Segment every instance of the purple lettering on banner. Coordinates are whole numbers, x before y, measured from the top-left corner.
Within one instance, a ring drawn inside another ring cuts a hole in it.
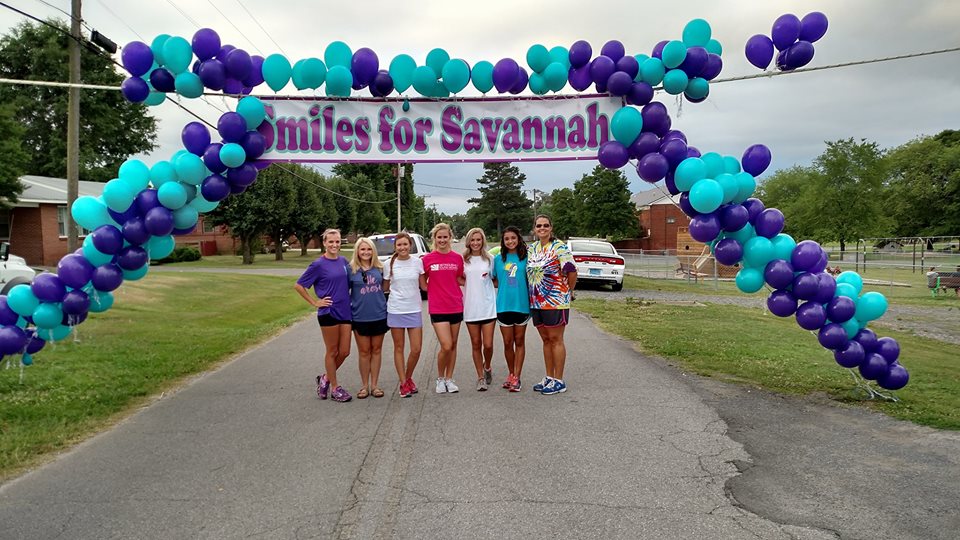
[[[503,124],[503,120],[499,118],[496,119],[484,118],[480,121],[483,128],[488,149],[491,152],[495,152],[496,150],[500,129]]]
[[[569,120],[569,139],[568,143],[570,149],[581,150],[587,147],[586,134],[586,121],[582,116],[576,115]]]
[[[425,138],[433,132],[433,122],[427,118],[421,118],[416,120],[414,124],[416,133],[416,138],[414,150],[419,153],[423,153],[428,151],[428,147]]]
[[[355,125],[355,148],[357,152],[367,152],[370,148],[370,122],[368,118],[364,117],[358,119]]]
[[[476,118],[470,118],[465,124],[465,133],[463,145],[465,151],[470,152],[477,153],[481,151],[483,147],[482,138],[481,134],[482,130],[480,123]]]
[[[519,152],[521,148],[520,128],[519,121],[514,118],[508,118],[504,123],[504,135],[502,144],[505,151],[512,152]]]
[[[306,150],[308,147],[308,127],[306,119],[284,118],[280,118],[277,122],[277,129],[278,135],[277,150],[282,151],[287,151]]]
[[[394,144],[399,151],[403,153],[407,152],[413,144],[414,137],[413,134],[413,127],[409,119],[405,118],[400,118],[395,125],[393,131],[393,140]]]
[[[543,123],[541,118],[537,117],[528,117],[522,121],[523,135],[523,148],[525,151],[536,150],[543,150],[544,146],[543,135]]]
[[[270,151],[276,141],[275,128],[269,121],[265,121],[258,126],[257,131],[266,139],[265,147],[266,151]],[[273,105],[265,105],[266,117],[267,120],[273,120],[275,117],[275,111]]]
[[[391,106],[385,106],[380,109],[379,113],[378,130],[380,134],[380,139],[379,150],[383,152],[392,152],[393,148],[391,141],[391,127],[390,123],[393,119],[395,114]]]
[[[445,152],[456,153],[460,148],[462,141],[462,133],[459,125],[463,117],[461,108],[457,106],[450,106],[443,109],[441,116],[441,129],[442,133],[441,142],[441,146]]]
[[[310,131],[311,137],[310,150],[314,152],[320,151],[322,147],[322,140],[321,123],[319,118],[320,108],[317,104],[310,108],[309,113],[312,118],[310,122]]]
[[[566,123],[563,117],[559,116],[553,116],[544,121],[545,139],[545,146],[547,150],[558,149],[566,149]]]
[[[334,116],[335,112],[333,106],[328,106],[323,110],[324,128],[324,143],[323,148],[325,152],[331,152],[335,151],[334,140]]]
[[[599,105],[595,102],[587,106],[588,121],[589,127],[589,132],[588,147],[598,149],[604,143],[608,141],[609,137],[609,119],[604,115],[598,113]]]
[[[337,121],[336,134],[336,141],[337,147],[340,152],[350,152],[353,145],[353,126],[349,119],[345,118],[342,118]]]

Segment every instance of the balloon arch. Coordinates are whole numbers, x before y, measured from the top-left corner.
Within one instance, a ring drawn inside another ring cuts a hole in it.
[[[404,93],[411,88],[423,98],[413,102],[445,106],[438,122],[446,126],[468,100],[453,98],[471,83],[484,97],[490,91],[516,96],[528,89],[542,102],[568,85],[580,93],[592,86],[601,94],[589,96],[613,107],[608,114],[594,112],[589,129],[599,126],[600,137],[585,136],[587,121],[580,113],[554,122],[564,135],[548,150],[581,152],[572,157],[547,156],[553,159],[598,159],[602,166],[616,170],[635,160],[637,174],[650,184],[662,181],[690,219],[690,236],[709,245],[717,261],[726,265],[742,264],[735,283],[744,294],[772,288],[766,304],[774,316],[795,317],[798,326],[817,333],[819,342],[833,353],[837,363],[892,391],[905,386],[910,375],[898,362],[899,344],[890,337],[879,338],[866,325],[884,314],[888,302],[879,292],[862,292],[863,281],[856,272],[827,273],[828,255],[814,240],[797,241],[783,232],[784,214],[752,197],[758,176],[770,165],[771,153],[763,144],[749,147],[740,158],[698,151],[679,130],[673,130],[666,106],[654,100],[655,88],[693,103],[703,102],[722,67],[722,48],[705,20],[695,19],[686,25],[679,40],[660,41],[649,54],[627,54],[621,41],[607,41],[596,56],[586,40],[567,47],[532,45],[525,56],[529,72],[512,58],[469,64],[439,48],[431,50],[422,66],[403,53],[382,70],[376,53],[367,47],[353,51],[343,41],[328,44],[323,58],[305,58],[293,64],[281,54],[258,57],[222,42],[216,31],[201,28],[191,39],[159,35],[149,44],[134,41],[122,49],[122,63],[130,75],[120,88],[128,101],[159,105],[170,92],[186,98],[200,98],[206,89],[240,97],[235,111],[222,114],[217,125],[218,142],[203,123],[193,122],[182,128],[183,149],[150,167],[138,160],[127,160],[99,197],[80,197],[71,208],[72,218],[90,232],[80,249],[60,259],[56,273],[46,273],[0,297],[0,355],[19,355],[23,365],[50,340],[62,340],[89,315],[111,309],[114,291],[126,280],[139,280],[147,274],[150,260],[164,258],[174,250],[175,236],[192,232],[200,214],[214,209],[225,197],[245,191],[256,180],[259,169],[269,164],[264,152],[276,151],[284,129],[273,107],[248,94],[265,82],[276,93],[292,82],[298,90],[324,88],[327,97],[342,109],[352,102],[379,103],[385,108],[402,100],[404,114],[411,106]],[[776,69],[791,71],[813,59],[813,43],[826,33],[827,18],[813,12],[802,19],[786,14],[774,22],[770,37],[755,34],[745,45],[746,58],[755,66],[766,70],[777,49]],[[507,147],[510,128],[521,131],[521,122],[512,118],[510,109],[524,100],[480,99],[505,103],[507,118],[498,117],[496,126],[504,128],[503,148],[472,160],[521,161],[523,151],[542,152],[545,147]],[[309,117],[301,116],[286,127],[301,135],[299,148],[305,148]],[[495,123],[486,117],[475,121],[477,142]],[[352,90],[367,89],[373,98],[349,98]],[[387,154],[383,161],[417,161]],[[533,125],[545,130],[552,117]],[[358,119],[354,135],[360,135],[362,125]],[[556,96],[556,101],[580,96]],[[487,141],[500,141],[496,132]]]

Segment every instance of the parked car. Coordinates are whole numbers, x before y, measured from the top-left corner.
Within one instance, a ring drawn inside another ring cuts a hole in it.
[[[395,242],[396,234],[378,234],[369,237],[375,245],[379,259],[384,265],[389,264],[389,260],[395,251]],[[411,257],[421,258],[430,251],[423,237],[416,233],[409,233],[413,242],[411,247],[410,254]],[[421,291],[421,298],[426,299],[428,294],[424,291]]]
[[[2,286],[0,294],[5,295],[14,287],[19,284],[30,284],[36,274],[35,270],[28,266],[23,258],[9,253],[9,243],[3,242],[0,246],[0,286]]]
[[[610,284],[613,291],[622,291],[625,266],[625,260],[618,253],[612,244],[603,240],[593,239],[572,238],[566,243],[574,259],[577,270],[577,281],[587,283]]]

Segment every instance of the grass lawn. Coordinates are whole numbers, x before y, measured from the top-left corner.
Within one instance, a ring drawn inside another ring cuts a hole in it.
[[[231,268],[289,268],[304,269],[312,262],[321,256],[320,251],[311,251],[302,257],[299,250],[291,250],[284,253],[282,261],[275,261],[275,254],[255,254],[253,265],[242,265],[242,256],[224,255],[206,256],[197,261],[164,264],[165,267]],[[353,253],[352,249],[343,249],[340,254],[349,260]]]
[[[42,461],[49,454],[60,451],[119,420],[158,393],[177,385],[184,378],[211,368],[223,360],[271,336],[312,310],[292,289],[291,279],[279,277],[190,273],[186,275],[156,274],[142,281],[126,283],[116,294],[116,305],[106,313],[94,314],[79,328],[80,344],[71,339],[48,345],[34,357],[34,364],[25,369],[23,383],[19,382],[20,369],[0,369],[0,481]]]
[[[823,392],[840,401],[866,405],[898,418],[938,428],[960,430],[960,364],[957,360],[955,348],[938,341],[885,330],[883,334],[899,339],[903,353],[900,359],[912,377],[906,388],[896,392],[901,402],[864,401],[853,390],[853,380],[818,343],[815,335],[798,327],[792,318],[782,319],[755,309],[722,305],[684,306],[648,302],[578,299],[576,308],[590,315],[603,329],[636,342],[645,352],[677,361],[683,368],[699,374],[737,383],[761,387],[778,392],[800,395]]]

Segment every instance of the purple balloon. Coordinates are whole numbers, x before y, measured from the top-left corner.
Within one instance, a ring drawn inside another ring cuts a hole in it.
[[[166,236],[170,234],[174,226],[173,215],[171,211],[164,207],[159,206],[149,210],[144,216],[143,222],[147,231],[154,236]]]
[[[782,51],[797,41],[801,28],[801,22],[799,18],[792,14],[784,14],[777,18],[772,26],[771,37],[773,44],[777,49]]]
[[[199,122],[189,122],[183,129],[181,133],[181,140],[186,150],[191,153],[198,156],[202,156],[211,142],[211,136],[207,127],[203,124]]]
[[[199,60],[195,60],[197,61],[194,61],[191,67],[191,72],[197,75],[199,75],[199,70],[201,65],[201,61]]]
[[[220,159],[220,151],[223,145],[220,143],[213,143],[207,147],[203,154],[203,160],[205,165],[212,173],[217,174],[224,172],[227,168]]]
[[[754,225],[757,235],[769,238],[773,238],[782,232],[784,225],[784,217],[781,211],[775,208],[768,208],[759,213],[754,221]]]
[[[676,195],[680,193],[680,190],[677,188],[673,171],[669,171],[664,178],[665,185],[670,195]]]
[[[672,139],[664,139],[664,142],[660,145],[659,153],[664,156],[667,160],[671,169],[676,168],[678,164],[687,158],[687,145],[683,140],[676,138]]]
[[[698,158],[702,156],[702,153],[697,148],[693,146],[689,146],[689,142],[688,144],[688,148],[687,157],[696,157]]]
[[[889,364],[880,354],[874,353],[869,353],[863,362],[859,366],[859,371],[862,377],[868,380],[876,380],[885,375],[886,375],[889,370]]]
[[[16,325],[20,317],[16,312],[9,308],[6,295],[0,297],[0,326],[9,325]]]
[[[61,301],[66,292],[66,286],[58,276],[49,272],[45,272],[36,276],[30,286],[33,293],[38,299],[44,302],[55,303]]]
[[[586,90],[593,82],[590,72],[590,65],[584,65],[576,68],[570,68],[568,76],[568,80],[571,87],[580,92]]]
[[[625,50],[624,45],[619,41],[615,40],[611,40],[605,43],[601,49],[601,55],[608,57],[615,62],[621,59],[625,54]]]
[[[866,354],[861,344],[856,341],[850,340],[841,348],[834,351],[834,357],[836,362],[841,366],[847,368],[853,368],[859,366],[865,358]]]
[[[694,46],[687,49],[686,57],[678,67],[682,71],[687,74],[689,78],[699,77],[706,66],[709,54],[704,47]]]
[[[109,255],[116,255],[123,248],[123,236],[119,229],[111,225],[102,225],[91,232],[90,235],[95,248],[102,253]]]
[[[794,315],[797,310],[797,300],[789,291],[783,290],[776,290],[770,294],[767,300],[767,307],[770,312],[779,317],[788,317]]]
[[[801,25],[798,39],[802,41],[815,42],[825,35],[828,27],[828,21],[826,15],[820,12],[810,12],[801,19]]]
[[[392,78],[388,71],[384,70],[380,70],[375,76],[373,81],[372,88],[376,89],[378,94],[383,97],[387,96],[394,91],[394,83]]]
[[[785,51],[784,62],[787,70],[797,69],[806,65],[813,59],[815,52],[814,47],[810,42],[804,41],[799,41],[792,45]]]
[[[191,42],[193,52],[202,62],[214,57],[220,51],[221,41],[219,36],[216,31],[208,28],[202,28],[195,33]]]
[[[121,225],[129,219],[135,217],[139,215],[137,210],[136,205],[132,204],[126,211],[122,212],[115,212],[108,208],[108,212],[113,220],[117,223],[118,226]]]
[[[787,66],[786,59],[786,49],[778,53],[776,57],[775,64],[777,68],[782,71],[788,71],[791,69]]]
[[[840,324],[834,323],[830,323],[823,326],[818,333],[818,342],[825,348],[833,350],[838,350],[844,348],[849,340],[847,336],[846,331]]]
[[[198,74],[204,86],[212,90],[223,90],[226,83],[227,75],[226,68],[220,60],[210,59],[201,63]]]
[[[258,158],[264,153],[266,145],[266,140],[263,135],[256,131],[247,131],[240,141],[240,145],[242,146],[246,154],[248,160],[252,160]]]
[[[590,65],[590,72],[592,80],[599,85],[601,83],[606,84],[616,70],[615,61],[606,56],[599,56],[592,61]]]
[[[796,271],[807,271],[819,262],[821,255],[822,249],[819,244],[811,240],[804,240],[797,244],[792,253],[791,258],[791,262]]]
[[[180,236],[189,234],[193,232],[196,228],[196,223],[193,226],[185,228],[180,229],[174,228],[171,234],[175,236]]]
[[[246,121],[239,113],[233,112],[226,112],[220,118],[217,125],[218,130],[224,141],[238,143],[247,132]]]
[[[262,66],[265,59],[259,55],[253,55],[251,58],[251,70],[249,75],[241,81],[245,87],[252,87],[251,88],[258,86],[264,82],[262,74]]]
[[[242,193],[246,190],[248,186],[241,186],[234,184],[230,184],[230,188],[231,194],[238,194]]]
[[[257,169],[253,165],[246,163],[239,167],[229,169],[227,173],[227,179],[230,184],[240,186],[246,187],[253,184],[256,180],[258,173]]]
[[[648,133],[641,133],[639,137],[630,145],[629,150],[632,158],[639,159],[651,153],[658,153],[660,146],[660,138],[655,135],[655,134],[647,132]]]
[[[824,272],[821,270],[815,272],[819,282],[818,294],[814,298],[814,300],[822,304],[827,304],[833,299],[836,292],[837,284],[835,278],[831,275]],[[833,321],[837,323],[842,321]]]
[[[687,144],[688,140],[683,132],[679,130],[670,130],[662,136],[662,143],[670,140],[680,140]]]
[[[749,198],[741,204],[747,209],[748,213],[748,222],[753,223],[756,218],[765,208],[763,204],[759,199],[755,198]]]
[[[154,56],[149,45],[139,41],[134,41],[127,44],[121,51],[121,61],[125,69],[134,77],[139,77],[147,73],[153,65]]]
[[[827,266],[829,261],[827,253],[821,248],[820,255],[815,264],[812,265],[808,270],[809,272],[816,273],[820,273],[825,270]]]
[[[216,55],[215,58],[225,63],[226,58],[229,53],[236,49],[236,47],[232,45],[228,44],[223,44],[220,49]]]
[[[148,211],[161,205],[158,198],[157,190],[148,188],[141,191],[136,197],[133,204],[136,206],[140,216],[145,216]]]
[[[751,64],[760,69],[767,69],[774,56],[774,44],[770,38],[761,34],[757,34],[748,39],[745,46],[745,55],[747,59]]]
[[[896,364],[891,366],[886,374],[877,379],[878,386],[888,390],[897,390],[902,388],[909,382],[909,373],[904,367],[898,364]]]
[[[498,61],[494,67],[493,74],[493,78],[494,84],[498,92],[502,93],[506,93],[513,87],[520,75],[520,68],[516,61],[509,58],[505,58]]]
[[[508,91],[512,94],[519,94],[524,91],[529,81],[529,77],[526,69],[522,67],[518,67],[518,76],[513,85]]]
[[[230,193],[230,184],[224,177],[218,174],[213,174],[204,179],[201,186],[201,193],[204,199],[208,201],[215,202],[225,199]]]
[[[173,92],[176,90],[175,85],[175,78],[171,72],[164,68],[157,68],[152,71],[149,76],[150,82],[154,90],[161,92]]]
[[[789,262],[781,259],[775,259],[767,264],[764,270],[764,278],[766,282],[775,289],[785,289],[794,283],[794,274],[793,269]]]
[[[670,129],[671,123],[666,106],[662,103],[654,101],[647,104],[641,110],[641,114],[643,121],[642,131],[654,133],[659,136],[665,135]]]
[[[25,332],[27,340],[24,351],[28,354],[35,354],[41,350],[42,350],[46,343],[46,341],[39,337],[34,330],[29,330]]]
[[[796,319],[799,326],[807,330],[817,330],[823,326],[826,320],[826,314],[822,305],[815,302],[805,302],[798,307],[796,313]]]
[[[684,192],[680,194],[679,205],[682,211],[688,216],[692,218],[700,214],[692,206],[689,201],[689,192]]]
[[[664,178],[669,170],[670,165],[666,157],[658,153],[649,153],[639,159],[637,167],[637,171],[640,177],[647,182],[654,183]]]
[[[625,96],[632,90],[633,82],[633,77],[626,73],[621,71],[617,71],[611,75],[607,82],[607,89],[610,94],[619,97]]]
[[[842,323],[852,319],[855,313],[856,305],[852,299],[844,296],[833,297],[828,303],[826,307],[828,318],[832,321],[838,323]]]
[[[94,269],[92,265],[83,255],[73,254],[69,254],[61,259],[58,263],[57,270],[57,275],[66,286],[76,289],[84,287],[90,280]]]
[[[740,230],[749,222],[749,212],[742,204],[729,204],[720,208],[721,225],[724,231],[733,232]]]
[[[228,77],[225,81],[223,90],[224,94],[237,95],[241,94],[243,90],[243,86],[242,82],[232,77]]]
[[[743,170],[756,177],[763,173],[771,163],[772,156],[770,150],[764,145],[758,143],[747,148],[743,154],[741,160]]]
[[[708,53],[706,64],[700,74],[701,77],[709,81],[717,77],[721,72],[724,65],[720,56],[712,53]]]
[[[379,69],[379,60],[375,52],[369,48],[364,47],[357,50],[353,55],[351,62],[351,72],[354,77],[354,82],[358,84],[362,87],[365,87],[372,83]]]
[[[626,146],[617,141],[610,140],[604,143],[599,147],[598,158],[600,164],[609,169],[619,169],[628,163],[629,159],[629,153]]]
[[[247,77],[252,69],[252,61],[250,55],[245,51],[241,49],[235,49],[227,54],[224,61],[228,76],[238,80],[241,80]]]
[[[870,353],[874,352],[878,345],[878,337],[872,330],[864,328],[858,331],[854,338],[858,342],[863,346],[865,352]]]
[[[720,232],[720,221],[715,212],[707,214],[700,214],[692,218],[689,225],[689,233],[693,239],[703,243],[708,243],[713,241]]]
[[[135,217],[126,221],[121,228],[121,231],[126,241],[134,245],[140,245],[145,243],[150,239],[150,235],[145,226],[143,219],[139,217]]]
[[[662,59],[662,51],[669,41],[668,40],[664,40],[657,43],[652,50],[651,57]]]
[[[583,40],[579,40],[569,47],[569,60],[572,68],[576,69],[588,65],[592,56],[592,48],[588,42]]]
[[[122,249],[118,255],[116,263],[120,268],[131,271],[139,269],[149,262],[149,256],[144,248],[130,245]]]
[[[0,327],[0,355],[6,355],[19,353],[23,351],[27,343],[27,335],[22,329],[14,325]]]
[[[635,56],[625,55],[616,61],[616,69],[620,72],[624,72],[632,78],[633,80],[639,72],[639,64]]]
[[[882,337],[877,340],[877,345],[876,352],[882,356],[889,364],[891,364],[897,361],[900,353],[900,345],[894,338],[888,337]]]
[[[805,300],[812,300],[816,296],[819,289],[819,280],[816,275],[808,272],[804,272],[793,278],[793,285],[792,289],[794,294],[798,299]]]
[[[62,303],[62,312],[68,315],[79,315],[88,312],[90,304],[90,298],[83,290],[71,290],[64,295]]]
[[[642,81],[638,82],[633,82],[630,91],[626,97],[628,103],[632,105],[643,106],[649,103],[653,99],[654,93],[653,87],[645,82]]]
[[[142,79],[138,77],[129,77],[122,82],[121,89],[124,98],[133,103],[140,103],[146,100],[150,93],[150,89],[147,83]]]
[[[122,270],[116,264],[108,263],[95,268],[91,280],[91,282],[96,289],[100,291],[109,292],[118,288],[122,284],[123,278]]]
[[[718,263],[728,266],[732,266],[741,261],[743,254],[743,245],[738,241],[731,238],[724,238],[718,242],[714,247],[714,255]]]

